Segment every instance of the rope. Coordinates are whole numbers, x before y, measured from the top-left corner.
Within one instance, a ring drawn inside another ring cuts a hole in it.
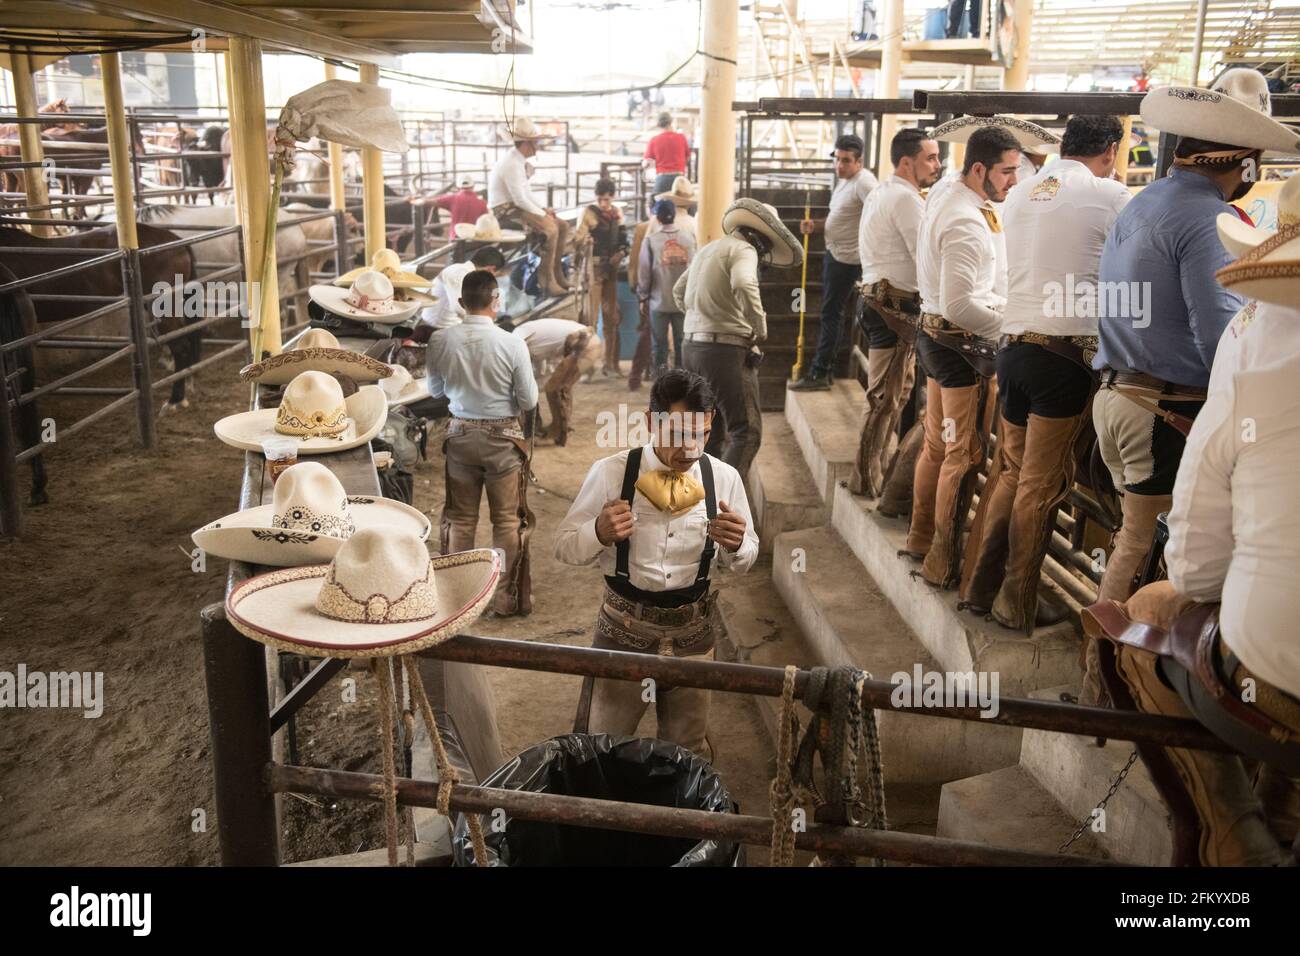
[[[396,779],[393,738],[394,726],[394,703],[388,669],[388,661],[383,658],[375,658],[372,663],[372,670],[379,686],[378,701],[383,760],[383,785],[384,823],[389,866],[398,866],[398,850]]]
[[[793,867],[795,846],[795,835],[791,822],[797,798],[792,786],[792,761],[794,740],[798,733],[798,718],[794,708],[794,690],[798,667],[787,664],[784,677],[778,732],[778,746],[776,775],[770,786],[770,806],[773,823],[769,866]]]

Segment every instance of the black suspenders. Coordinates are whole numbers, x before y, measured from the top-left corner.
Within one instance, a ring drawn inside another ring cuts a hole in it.
[[[631,505],[635,494],[635,485],[639,475],[643,449],[638,447],[631,450],[628,454],[620,497]],[[699,459],[702,481],[705,492],[706,515],[710,521],[717,516],[717,503],[713,472],[709,456],[705,454]],[[616,543],[616,559],[615,576],[624,580],[630,580],[629,565],[630,539],[625,539]],[[706,534],[706,542],[702,552],[699,568],[695,581],[697,585],[707,580],[712,559],[715,552],[715,542]]]

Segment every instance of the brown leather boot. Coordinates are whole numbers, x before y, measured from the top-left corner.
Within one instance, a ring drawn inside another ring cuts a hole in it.
[[[870,349],[868,353],[868,381],[866,409],[861,432],[858,453],[850,480],[850,491],[872,497],[878,497],[883,493],[885,472],[889,457],[891,438],[896,432],[904,392],[910,391],[910,369],[913,353],[912,346],[901,343],[893,349]]]
[[[1008,533],[1024,455],[1027,429],[1013,424],[1004,417],[999,417],[998,443],[967,543],[958,600],[977,614],[989,614],[1007,568]]]
[[[501,549],[505,555],[504,568],[493,603],[493,610],[498,616],[527,615],[532,610],[530,569],[528,542],[534,522],[534,515],[528,507],[526,499],[528,469],[526,463],[517,470],[485,481],[484,485],[487,495],[493,532],[493,547]]]
[[[1121,497],[1122,524],[1115,536],[1113,549],[1107,561],[1098,596],[1099,600],[1111,599],[1123,602],[1133,593],[1132,580],[1151,548],[1158,516],[1172,508],[1172,495],[1141,495],[1126,491]]]
[[[1059,505],[1066,495],[1074,476],[1074,440],[1084,420],[1083,414],[1067,418],[1046,418],[1031,414],[1024,439],[1023,460],[1007,533],[1009,550],[1005,576],[992,608],[992,616],[1003,626],[1030,633],[1035,626],[1040,572]]]
[[[947,425],[947,435],[951,440],[944,443],[944,455],[938,478],[934,508],[934,534],[921,571],[922,578],[934,587],[948,589],[954,586],[959,578],[961,541],[976,471],[983,462],[985,446],[980,433],[981,418],[987,399],[987,380],[981,380],[976,385],[942,389],[942,426]]]
[[[884,487],[877,505],[877,512],[886,517],[895,518],[909,515],[912,501],[913,481],[917,460],[924,443],[924,428],[922,422],[916,422],[902,439],[885,475]]]
[[[444,488],[444,505],[440,522],[440,552],[444,554],[473,549],[475,545],[475,537],[483,486],[481,480],[454,472],[450,467],[445,469]]]
[[[927,404],[923,427],[923,443],[917,454],[913,477],[911,515],[908,537],[903,550],[913,558],[923,558],[930,549],[935,529],[935,503],[940,473],[944,455],[942,390],[935,380],[928,380],[927,385]]]

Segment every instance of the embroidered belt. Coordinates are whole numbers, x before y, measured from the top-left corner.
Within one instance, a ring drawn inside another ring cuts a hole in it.
[[[914,341],[919,322],[919,292],[911,292],[893,286],[885,279],[881,279],[865,286],[867,294],[864,298],[864,302],[870,302],[883,321],[894,333],[903,337],[909,343]]]
[[[671,656],[678,651],[693,654],[705,653],[712,648],[714,641],[714,591],[691,604],[678,608],[658,608],[629,601],[606,587],[603,603],[597,618],[596,629],[598,633],[617,644],[636,651]]]
[[[1003,336],[1001,343],[1003,347],[1007,345],[1022,342],[1038,345],[1054,353],[1078,363],[1093,374],[1092,362],[1097,352],[1099,340],[1097,336],[1053,336],[1031,331]]]
[[[517,418],[481,419],[467,419],[452,417],[449,421],[446,433],[448,437],[459,435],[471,430],[484,431],[490,434],[519,442],[525,441],[525,437],[522,427]]]
[[[979,336],[953,324],[940,315],[921,312],[920,326],[932,341],[955,352],[966,361],[978,376],[990,379],[996,375],[996,358],[998,347],[996,342]]]

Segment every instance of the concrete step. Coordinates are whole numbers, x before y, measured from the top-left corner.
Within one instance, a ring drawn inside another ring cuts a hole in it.
[[[941,793],[936,836],[1022,850],[1053,853],[1072,835],[1077,825],[1021,766],[1011,766],[944,784]],[[1090,858],[1106,858],[1106,854],[1091,832],[1087,832],[1065,852]]]
[[[769,413],[763,415],[763,439],[749,474],[750,504],[760,542],[760,554],[771,554],[773,540],[782,532],[824,525],[829,522],[829,510],[818,491],[800,453],[792,431],[783,414]]]
[[[1082,675],[1078,663],[1080,640],[1070,620],[1036,630],[1029,637],[956,608],[956,591],[938,592],[910,574],[918,567],[896,553],[905,545],[907,526],[905,519],[888,519],[875,512],[873,501],[851,494],[846,485],[836,485],[831,524],[870,576],[901,614],[943,671],[998,673],[1000,695],[1022,697],[1037,689],[1081,682]]]
[[[1091,815],[1125,765],[1134,746],[1128,741],[1107,741],[1105,748],[1096,746],[1094,738],[1035,730],[1023,731],[1020,765],[1058,804],[1067,815],[1077,821]],[[1155,788],[1144,764],[1138,759],[1105,807],[1104,829],[1092,834],[1110,857],[1128,863],[1147,866],[1169,865],[1172,849],[1168,810]],[[1062,686],[1030,693],[1032,698],[1059,701],[1062,690],[1077,694],[1079,688]]]
[[[839,482],[849,480],[860,437],[861,419],[865,406],[865,396],[855,380],[837,380],[830,391],[787,392],[785,413],[800,449],[821,495],[834,515],[835,490]]]
[[[868,671],[877,679],[890,681],[896,672],[911,675],[916,664],[926,671],[941,669],[853,557],[852,553],[829,527],[781,533],[773,547],[772,576],[776,590],[798,625],[817,663],[826,666],[854,666]],[[1015,728],[936,718],[890,710],[877,711],[886,779],[895,782],[944,782],[1016,763],[1020,747],[1020,731]]]

